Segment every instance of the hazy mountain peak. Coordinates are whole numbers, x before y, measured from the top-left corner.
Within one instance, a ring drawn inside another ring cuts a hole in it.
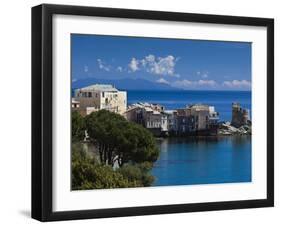
[[[176,90],[178,89],[172,87],[167,84],[154,82],[139,78],[135,79],[126,78],[117,80],[109,79],[86,78],[85,78],[81,79],[78,79],[72,82],[72,89],[75,89],[80,88],[94,84],[111,84],[118,89],[123,90]]]

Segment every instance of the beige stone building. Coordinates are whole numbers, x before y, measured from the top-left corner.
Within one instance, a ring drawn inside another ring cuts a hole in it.
[[[156,104],[142,103],[137,103],[132,105],[131,105],[125,113],[124,115],[125,117],[128,121],[135,122],[142,125],[146,128],[150,130],[153,134],[157,135],[164,134],[168,132],[168,117],[166,113],[164,113],[164,107],[160,105]]]
[[[78,89],[75,90],[75,91],[74,97],[76,102],[77,100],[80,104],[80,110],[86,110],[86,114],[90,114],[91,112],[99,110],[104,109],[117,113],[122,114],[126,111],[127,107],[127,92],[125,91],[120,91],[111,85],[105,84],[97,84],[93,85]]]
[[[191,115],[193,115],[195,118],[195,130],[204,130],[208,129],[209,113],[209,106],[207,105],[200,104],[190,105]]]

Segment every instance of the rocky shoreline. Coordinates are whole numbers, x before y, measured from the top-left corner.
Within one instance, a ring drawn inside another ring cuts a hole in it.
[[[225,136],[238,135],[251,135],[252,132],[251,125],[244,125],[238,128],[232,126],[230,122],[224,122],[219,125],[218,134],[219,135]]]

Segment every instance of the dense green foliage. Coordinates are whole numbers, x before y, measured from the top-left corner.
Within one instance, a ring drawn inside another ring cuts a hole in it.
[[[101,110],[88,115],[85,119],[86,123],[86,127],[89,135],[92,140],[97,146],[99,150],[101,163],[106,164],[113,165],[117,160],[120,167],[121,166],[130,161],[134,163],[148,162],[152,162],[156,161],[159,154],[159,150],[156,146],[154,137],[148,130],[137,124],[129,122],[126,119],[119,115],[105,110]]]
[[[84,139],[85,133],[85,121],[83,117],[76,111],[73,111],[72,114],[72,123],[71,127],[72,131],[72,141],[74,142],[76,141],[80,141]]]
[[[125,165],[118,169],[114,170],[111,166],[107,165],[102,165],[96,161],[91,157],[83,150],[73,149],[72,152],[72,189],[75,190],[98,189],[113,188],[120,188],[139,187],[150,186],[154,179],[149,173],[150,164],[146,163],[133,165]]]
[[[91,141],[98,150],[97,156],[92,156],[84,150],[74,145],[72,149],[72,190],[103,188],[117,188],[140,187],[149,186],[153,183],[154,179],[150,172],[153,162],[157,160],[159,154],[159,150],[156,145],[153,135],[147,130],[141,126],[127,121],[126,119],[119,115],[105,110],[100,110],[89,115],[84,118],[80,116],[77,112],[72,112],[72,136],[73,142],[79,142],[83,141],[86,129]]]
[[[154,178],[149,172],[152,166],[152,164],[148,162],[143,162],[145,163],[134,164],[136,165],[126,164],[117,170],[117,172],[124,176],[127,180],[134,184],[132,187],[144,187],[149,186],[153,183],[154,179]]]

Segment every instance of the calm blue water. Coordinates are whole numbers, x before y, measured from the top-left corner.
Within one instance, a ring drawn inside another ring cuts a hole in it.
[[[128,99],[128,104],[139,102],[143,102],[158,103],[165,106],[165,108],[170,110],[178,108],[182,108],[189,104],[196,103],[200,103],[207,104],[215,106],[217,112],[219,112],[221,121],[231,121],[231,107],[232,102],[239,102],[243,108],[247,108],[251,111],[251,91],[185,91],[179,90],[181,91],[127,91]]]
[[[159,158],[152,169],[152,173],[156,178],[153,186],[181,185],[202,184],[220,183],[241,182],[251,182],[251,136],[233,136],[231,137],[222,137],[218,138],[214,137],[188,138],[167,138],[157,141],[161,151]]]

